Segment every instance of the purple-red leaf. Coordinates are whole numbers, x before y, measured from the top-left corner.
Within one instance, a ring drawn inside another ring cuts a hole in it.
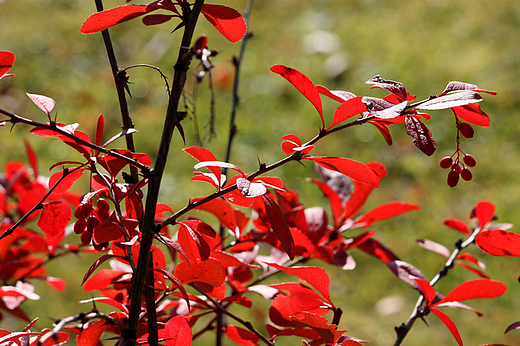
[[[295,253],[295,248],[294,241],[289,228],[285,219],[283,213],[280,208],[273,199],[266,194],[262,195],[262,199],[265,205],[267,218],[269,222],[274,233],[280,241],[286,251],[287,255],[292,259],[294,259]]]
[[[359,162],[345,158],[337,157],[307,156],[303,158],[314,161],[319,165],[326,168],[343,174],[355,180],[373,187],[378,187],[380,183],[380,178],[374,170],[368,166]]]
[[[432,137],[432,135],[428,128],[419,120],[414,117],[406,116],[405,119],[405,126],[407,134],[413,137],[413,142],[425,155],[431,156],[435,152],[436,148],[436,141]]]
[[[407,101],[408,95],[404,86],[402,83],[390,80],[386,80],[382,78],[378,75],[377,75],[367,81],[366,84],[371,84],[375,85],[371,88],[380,88],[385,90],[391,93],[396,96],[397,100],[400,102]]]
[[[512,330],[520,329],[520,321],[513,323],[507,327],[504,333],[505,334]]]
[[[237,186],[238,189],[243,196],[247,198],[253,198],[258,197],[265,194],[267,191],[267,189],[263,184],[259,183],[253,183],[247,179],[243,178],[237,178],[236,182]]]
[[[247,30],[247,27],[244,19],[239,12],[232,8],[221,5],[207,4],[202,5],[202,13],[209,22],[225,37],[231,42],[235,43],[242,39]]]
[[[297,70],[283,65],[274,65],[269,69],[273,72],[277,73],[281,76],[287,80],[301,92],[315,107],[320,115],[322,122],[322,126],[325,127],[325,124],[323,116],[322,104],[321,99],[315,85],[311,82],[309,78]]]
[[[398,278],[416,288],[418,285],[414,278],[418,278],[422,279],[426,281],[425,275],[418,269],[412,265],[406,262],[397,260],[396,261],[392,261],[385,263],[389,268]]]

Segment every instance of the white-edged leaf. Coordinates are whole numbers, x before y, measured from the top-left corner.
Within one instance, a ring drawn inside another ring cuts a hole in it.
[[[128,129],[123,131],[117,134],[105,142],[102,147],[104,148],[111,143],[117,139],[128,134],[139,132],[134,128],[130,128]]]
[[[462,91],[460,92],[454,93],[435,98],[424,103],[416,107],[416,109],[431,110],[438,110],[461,106],[482,101],[482,97],[476,92],[472,91]]]
[[[56,102],[51,98],[46,96],[35,94],[26,93],[26,94],[37,107],[40,108],[43,112],[49,116],[56,104]]]

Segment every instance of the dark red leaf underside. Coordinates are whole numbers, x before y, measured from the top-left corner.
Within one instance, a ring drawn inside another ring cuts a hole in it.
[[[432,136],[432,135],[428,128],[419,120],[408,115],[405,119],[405,126],[407,134],[413,137],[413,142],[425,155],[431,156],[435,152],[436,148],[436,143]]]
[[[265,206],[266,210],[267,218],[275,235],[277,236],[287,253],[290,258],[294,260],[295,252],[295,247],[293,239],[290,231],[283,214],[280,208],[273,199],[266,194],[261,196]]]

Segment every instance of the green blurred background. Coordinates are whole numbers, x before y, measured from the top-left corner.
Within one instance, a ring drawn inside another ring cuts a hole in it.
[[[258,160],[269,163],[284,157],[279,145],[282,136],[293,132],[305,141],[316,134],[321,123],[315,109],[290,84],[267,69],[274,64],[285,64],[304,72],[315,84],[377,97],[386,95],[380,90],[370,90],[364,82],[375,75],[405,83],[408,91],[419,99],[441,92],[449,81],[456,80],[476,84],[484,89],[498,91],[498,96],[485,95],[481,107],[491,118],[491,128],[475,128],[475,138],[462,140],[461,149],[477,158],[473,181],[450,188],[446,185],[447,171],[438,168],[439,159],[456,151],[454,119],[449,111],[434,111],[428,125],[439,145],[435,154],[429,158],[417,150],[401,125],[391,127],[395,145],[388,147],[375,127],[361,126],[329,137],[318,144],[314,154],[345,156],[362,162],[379,161],[387,166],[388,176],[373,194],[363,211],[392,200],[419,204],[422,209],[375,225],[376,237],[431,278],[445,262],[443,258],[417,246],[414,240],[428,238],[452,248],[459,235],[443,226],[443,219],[455,217],[468,221],[470,209],[481,199],[495,203],[499,221],[520,224],[520,194],[519,125],[517,121],[520,89],[520,2],[507,0],[483,1],[416,0],[404,1],[353,0],[255,1],[249,25],[254,37],[249,41],[243,64],[237,125],[238,131],[231,161],[247,173],[256,169]],[[80,35],[80,24],[95,10],[94,1],[64,0],[0,0],[0,49],[15,52],[17,59],[12,71],[17,76],[0,81],[0,108],[43,122],[46,118],[23,93],[43,94],[55,98],[58,121],[80,123],[80,130],[93,135],[97,118],[102,112],[106,120],[106,139],[120,131],[117,99],[100,34]],[[393,345],[395,338],[393,327],[407,321],[418,294],[393,276],[383,263],[354,249],[357,269],[346,272],[327,266],[332,281],[333,301],[345,311],[340,328],[351,330],[349,334],[370,341],[372,345]],[[468,303],[485,313],[481,318],[468,311],[447,310],[459,328],[466,346],[489,343],[520,344],[520,332],[502,333],[510,323],[520,320],[517,277],[520,273],[520,259],[491,258],[474,247],[469,251],[487,264],[490,276],[507,284],[510,290],[500,299]],[[147,28],[137,19],[110,29],[121,67],[144,62],[160,67],[165,74],[171,77],[181,32],[171,33],[177,22]],[[138,133],[135,137],[138,150],[154,158],[167,99],[164,83],[155,70],[141,68],[129,70],[132,95],[129,106]],[[69,286],[60,294],[40,283],[34,283],[42,299],[22,304],[31,316],[41,316],[38,327],[50,326],[52,321],[43,316],[61,318],[89,309],[76,303],[93,295],[77,288],[85,270],[95,258],[83,255],[52,263],[48,274],[67,278]],[[210,48],[220,51],[212,60],[216,67],[214,71],[218,138],[203,143],[220,159],[224,157],[231,100],[232,58],[239,53],[240,44],[231,44],[202,18],[196,32],[208,34]],[[27,127],[3,128],[0,134],[0,164],[13,160],[27,162],[22,138],[27,138],[36,149],[42,173],[58,160],[81,159],[76,153],[57,140],[29,136]],[[189,181],[195,161],[180,150],[185,146],[176,133],[160,199],[177,209],[185,205],[190,196],[212,193],[211,187]],[[324,197],[304,178],[317,176],[313,168],[291,163],[273,173],[284,179],[287,187],[298,191],[305,206],[327,205]],[[456,341],[438,319],[428,315],[429,328],[419,320],[403,344],[407,345],[456,345]],[[198,88],[196,105],[201,132],[209,119],[209,92],[207,79]],[[463,281],[476,277],[461,268],[456,268],[436,287],[444,294]],[[254,317],[256,323],[266,323],[263,306],[244,312]],[[195,144],[192,120],[183,122],[188,146]],[[2,329],[19,330],[23,324],[8,317],[0,325]],[[217,2],[244,11],[245,1],[225,0]],[[336,103],[325,101],[326,122],[331,120]],[[105,1],[106,9],[124,4],[122,0]],[[280,339],[279,345],[300,344],[299,340]],[[75,186],[80,193],[88,184],[82,180]],[[188,92],[193,91],[193,79],[188,81]]]

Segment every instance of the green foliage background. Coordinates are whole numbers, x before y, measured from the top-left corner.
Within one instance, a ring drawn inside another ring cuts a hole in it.
[[[476,84],[485,89],[498,91],[498,96],[485,95],[481,105],[491,118],[491,128],[477,128],[474,139],[462,140],[462,149],[477,159],[473,180],[451,189],[445,183],[447,172],[439,168],[438,161],[455,150],[455,121],[449,111],[432,112],[432,120],[427,123],[439,146],[433,157],[426,157],[416,149],[402,127],[393,125],[394,146],[388,147],[375,128],[363,125],[335,135],[319,143],[314,153],[348,157],[362,162],[379,161],[385,164],[389,174],[363,211],[392,200],[420,204],[421,210],[375,225],[376,235],[405,261],[413,264],[431,278],[442,265],[445,259],[415,245],[415,239],[431,239],[452,248],[459,235],[443,226],[443,219],[455,217],[468,221],[470,209],[479,201],[486,199],[496,204],[499,221],[520,225],[519,154],[518,126],[520,83],[520,2],[505,0],[486,1],[310,0],[255,1],[251,15],[250,28],[253,33],[244,59],[240,93],[241,99],[237,122],[238,132],[231,161],[247,172],[255,170],[259,160],[270,163],[284,156],[279,145],[282,135],[293,133],[305,140],[315,135],[320,124],[319,118],[312,106],[288,83],[268,70],[273,64],[285,64],[302,71],[315,83],[361,95],[384,96],[382,90],[371,90],[363,83],[374,75],[403,82],[410,93],[421,99],[442,91],[448,81],[456,80]],[[45,116],[24,96],[25,92],[47,95],[57,100],[57,119],[62,122],[79,122],[81,130],[93,135],[97,118],[102,112],[107,122],[106,139],[120,131],[117,99],[100,34],[84,35],[79,33],[80,24],[95,10],[94,1],[64,0],[45,1],[27,0],[5,0],[0,2],[0,49],[15,52],[17,59],[12,72],[18,76],[0,81],[0,107],[32,119],[45,121]],[[341,328],[349,329],[351,335],[371,341],[371,345],[392,345],[395,339],[393,327],[407,320],[418,294],[391,274],[384,264],[358,251],[352,251],[358,265],[355,270],[346,272],[329,267],[335,301],[344,311]],[[519,332],[502,335],[509,323],[520,320],[517,277],[520,273],[519,259],[491,258],[475,248],[470,251],[488,265],[488,274],[508,285],[509,291],[500,299],[468,303],[485,314],[480,318],[468,311],[446,311],[458,325],[466,345],[490,343],[519,344]],[[180,32],[171,33],[177,22],[147,28],[137,19],[110,29],[121,67],[142,63],[154,64],[171,77],[180,37]],[[155,70],[141,68],[130,70],[132,97],[130,105],[135,126],[140,131],[136,136],[138,150],[154,158],[167,99],[164,84]],[[42,316],[37,326],[50,326],[51,322],[44,317],[61,318],[90,308],[76,303],[92,296],[77,287],[85,270],[95,259],[83,256],[53,263],[49,275],[68,278],[68,287],[60,294],[42,284],[37,286],[42,301],[23,303],[30,316]],[[203,143],[220,158],[224,157],[231,96],[232,57],[238,54],[240,45],[230,43],[202,19],[197,31],[208,35],[210,48],[220,51],[214,62],[218,138]],[[26,161],[22,138],[27,138],[36,149],[42,173],[58,160],[82,159],[56,139],[34,138],[24,126],[6,127],[0,131],[0,164],[13,160]],[[161,200],[177,208],[183,207],[190,196],[211,193],[211,187],[189,181],[194,160],[179,150],[185,145],[176,133]],[[326,205],[326,200],[303,178],[317,176],[312,167],[292,164],[273,173],[284,179],[287,187],[297,190],[306,206]],[[440,321],[428,316],[429,328],[419,321],[403,344],[456,345],[454,339]],[[198,121],[202,128],[208,121],[209,91],[205,80],[199,87],[196,99]],[[456,268],[438,286],[438,290],[445,293],[461,282],[476,277],[460,268]],[[195,145],[192,120],[183,123],[187,136],[187,146]],[[248,313],[259,324],[265,323],[265,308],[259,307]],[[7,316],[0,325],[4,329],[20,328],[22,324]],[[246,5],[244,0],[217,1],[242,11]],[[387,297],[394,302],[395,311],[386,315],[381,307]],[[325,114],[330,122],[336,103],[325,102]],[[122,0],[105,1],[106,8],[122,5]],[[81,193],[88,185],[84,180],[75,188]],[[288,340],[279,340],[280,345],[290,344]]]

